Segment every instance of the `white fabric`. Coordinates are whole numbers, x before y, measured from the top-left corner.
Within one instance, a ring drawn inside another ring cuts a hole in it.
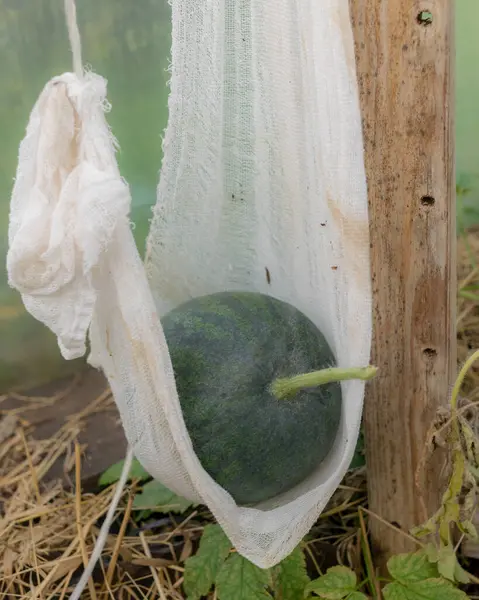
[[[11,203],[7,267],[10,284],[21,292],[25,306],[32,315],[49,326],[57,336],[62,355],[67,359],[78,358],[86,353],[85,338],[93,315],[96,297],[93,281],[93,271],[102,253],[108,246],[119,218],[126,224],[131,201],[128,187],[120,176],[114,154],[115,143],[104,121],[106,81],[91,73],[83,81],[70,73],[55,78],[46,85],[32,112],[25,137],[20,147],[18,168]]]
[[[48,84],[33,111],[20,156],[11,209],[8,268],[11,285],[20,290],[28,310],[56,333],[65,358],[82,355],[89,327],[92,364],[102,368],[109,379],[129,442],[141,463],[155,477],[180,495],[207,504],[239,552],[262,568],[271,567],[286,556],[309,530],[346,472],[354,452],[361,418],[364,382],[350,381],[342,384],[344,405],[341,430],[332,454],[307,481],[286,495],[254,508],[241,508],[200,466],[184,424],[167,349],[158,316],[190,297],[225,289],[248,289],[267,293],[294,304],[318,325],[333,347],[340,366],[367,366],[371,340],[371,297],[367,200],[360,116],[348,0],[201,0],[172,0],[173,32],[170,109],[156,209],[149,237],[146,271],[135,246],[128,221],[129,191],[118,172],[114,154],[115,146],[103,116],[105,81],[89,73],[81,81],[69,73]]]

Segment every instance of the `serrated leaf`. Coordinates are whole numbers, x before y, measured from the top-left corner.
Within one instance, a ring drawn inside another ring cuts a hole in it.
[[[364,594],[362,592],[356,591],[354,592],[348,596],[347,596],[346,600],[368,600],[368,597]]]
[[[471,582],[471,579],[469,575],[462,567],[458,561],[456,556],[456,558],[454,576],[456,582],[464,584],[467,584]]]
[[[152,480],[144,485],[141,492],[136,495],[134,500],[133,507],[136,509],[152,509],[158,506],[168,504],[173,498],[175,494],[158,481]]]
[[[306,568],[306,561],[304,553],[300,546],[294,549],[295,550],[273,569],[273,576],[275,596],[276,600],[302,600],[304,596],[304,591],[310,580]]]
[[[438,551],[437,567],[440,575],[446,579],[454,582],[454,577],[456,561],[456,557],[453,545],[447,545],[441,547]]]
[[[389,572],[393,578],[403,583],[415,582],[431,578],[438,577],[438,571],[436,565],[430,563],[425,551],[421,550],[414,553],[400,554],[390,558],[387,564]]]
[[[411,529],[411,535],[418,537],[424,537],[433,533],[437,530],[438,524],[439,519],[441,518],[444,511],[441,507],[433,516],[424,523]]]
[[[216,580],[216,590],[219,600],[263,600],[271,597],[266,591],[269,581],[269,571],[261,569],[237,553],[229,556],[219,570]]]
[[[455,587],[447,580],[437,579],[428,579],[411,583],[405,585],[398,582],[394,582],[389,584],[384,587],[383,592],[384,600],[468,600],[468,596],[461,590]]]
[[[434,563],[438,561],[439,554],[438,549],[436,545],[432,543],[428,543],[424,548],[424,552],[425,552],[429,562]]]
[[[471,539],[478,539],[477,531],[472,521],[474,515],[476,510],[477,498],[477,479],[471,471],[471,463],[467,462],[464,477],[464,489],[468,490],[465,494],[463,489],[463,499],[460,520],[456,523],[461,532]],[[476,449],[476,444],[474,446]]]
[[[398,582],[393,582],[386,585],[383,590],[383,594],[384,600],[419,600],[413,596],[409,595],[410,590]]]
[[[175,495],[175,499],[172,505],[164,507],[168,512],[182,514],[190,508],[194,508],[199,505],[187,499],[180,496]]]
[[[120,478],[124,463],[123,459],[110,467],[99,477],[99,486],[107,486],[118,481]],[[151,478],[151,476],[140,464],[137,459],[133,459],[128,478],[128,480],[137,479],[143,481]]]
[[[305,595],[309,593],[313,593],[325,600],[342,600],[356,590],[357,581],[356,574],[350,568],[343,566],[336,566],[328,569],[324,575],[310,582],[305,590]]]
[[[156,480],[152,480],[144,485],[141,492],[135,496],[133,504],[133,509],[154,509],[163,512],[183,512],[192,506],[192,502],[177,495],[162,484]]]
[[[461,432],[463,443],[465,447],[466,453],[466,457],[469,462],[476,463],[478,458],[477,454],[476,441],[476,437],[471,427],[464,417],[458,416],[457,421]],[[479,296],[476,295],[476,299],[479,300]]]
[[[188,600],[199,600],[202,596],[206,596],[214,583],[215,583],[218,572],[226,559],[231,549],[231,543],[219,525],[215,524],[211,524],[206,526],[200,541],[199,548],[195,555],[188,558],[185,562],[184,583],[184,587]]]
[[[466,583],[470,583],[470,578],[466,572],[459,563],[453,545],[448,545],[440,548],[438,552],[438,560],[437,564],[439,573],[442,577],[452,582]]]
[[[147,520],[150,516],[151,516],[152,512],[151,510],[142,510],[141,512],[140,510],[136,516],[136,521],[139,522]]]
[[[458,527],[462,533],[463,533],[469,538],[473,540],[477,540],[479,536],[476,527],[472,521],[468,519],[458,522]]]
[[[458,449],[458,453],[454,452],[453,471],[447,488],[443,495],[443,502],[446,506],[446,516],[450,511],[452,520],[459,514],[459,504],[456,500],[459,498],[463,486],[463,482],[465,467],[465,458],[459,442],[456,442]]]

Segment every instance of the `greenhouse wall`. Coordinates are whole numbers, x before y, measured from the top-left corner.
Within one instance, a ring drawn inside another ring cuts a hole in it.
[[[26,387],[57,378],[82,365],[82,361],[66,362],[61,357],[53,335],[25,312],[19,294],[8,287],[5,265],[10,194],[15,173],[18,145],[23,136],[31,109],[43,86],[51,77],[71,69],[62,0],[0,0],[0,129],[2,137],[0,171],[0,247],[2,258],[0,271],[0,392],[15,387]],[[113,107],[109,121],[121,147],[119,158],[120,168],[131,187],[133,200],[132,215],[138,247],[143,252],[161,161],[161,137],[167,121],[168,67],[170,44],[170,8],[166,0],[102,0],[83,0],[77,4],[83,43],[84,61],[109,80],[109,99]],[[479,60],[479,37],[476,32],[479,21],[479,0],[458,0],[456,4],[457,52],[457,166],[459,201],[458,218],[468,225],[479,224],[479,76],[476,71]]]
[[[25,312],[19,294],[8,287],[5,263],[10,195],[16,167],[18,145],[24,134],[30,112],[42,88],[51,77],[71,70],[71,59],[64,17],[62,0],[0,0],[0,129],[1,133],[0,190],[0,283],[0,391],[42,383],[66,374],[82,365],[82,361],[66,362],[61,358],[54,336]],[[130,184],[133,198],[132,215],[138,247],[143,252],[152,206],[155,201],[159,167],[161,163],[161,137],[167,121],[168,65],[170,46],[170,8],[166,0],[103,0],[99,2],[83,0],[77,3],[83,44],[84,62],[109,80],[109,99],[113,107],[108,119],[120,144],[119,162],[122,174]]]

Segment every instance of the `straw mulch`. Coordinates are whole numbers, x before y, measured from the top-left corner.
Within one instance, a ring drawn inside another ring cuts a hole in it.
[[[461,366],[471,353],[479,348],[479,230],[471,232],[466,236],[460,238],[458,242],[458,289],[457,312],[457,333],[458,339],[457,352],[458,362]],[[470,403],[479,400],[479,367],[477,363],[470,371],[462,391]]]
[[[95,413],[112,410],[113,400],[108,390],[92,400],[81,412],[70,416],[62,427],[49,439],[38,440],[33,436],[28,414],[61,402],[78,382],[74,381],[53,397],[30,397],[12,394],[24,402],[21,409],[1,411],[3,397],[0,401],[0,598],[26,598],[34,600],[60,600],[68,597],[80,577],[92,551],[115,490],[115,485],[85,493],[81,491],[83,453],[85,449],[76,442],[88,418]],[[140,483],[133,481],[126,486],[106,547],[88,588],[81,597],[87,599],[183,599],[182,585],[185,560],[195,552],[204,526],[213,519],[204,507],[191,509],[182,515],[155,513],[142,520],[140,511],[134,510],[133,499]],[[359,564],[361,537],[357,522],[357,509],[366,502],[365,474],[363,468],[355,471],[339,489],[313,530],[306,545],[308,567],[312,576],[340,561],[355,565]],[[72,485],[48,479],[48,472],[59,458],[63,463],[63,471]]]
[[[82,449],[76,441],[87,416],[111,406],[112,400],[108,391],[93,400],[81,413],[71,416],[52,438],[38,441],[32,436],[27,412],[0,411],[0,598],[21,598],[44,600],[68,598],[90,555],[115,489],[115,485],[89,493],[81,493]],[[87,599],[183,599],[182,585],[185,559],[196,551],[202,529],[212,518],[204,508],[191,509],[183,515],[154,514],[142,522],[132,505],[137,483],[132,481],[126,488],[102,558],[83,597]],[[359,468],[340,488],[308,538],[306,551],[311,576],[339,561],[356,567],[360,565],[361,539],[365,532],[363,518],[358,518],[358,507],[366,504],[365,471]],[[458,361],[463,362],[473,349],[479,348],[479,267],[479,236],[470,233],[466,242],[460,239],[458,251],[460,293],[458,299]],[[64,472],[71,474],[71,487],[44,478],[59,456],[64,462]],[[465,385],[469,401],[479,397],[479,366],[471,372]],[[34,406],[59,402],[69,390],[64,390],[55,397],[31,399]],[[473,289],[477,282],[478,292]]]
[[[0,525],[0,598],[59,599],[67,598],[88,560],[115,490],[115,486],[85,494],[80,493],[82,450],[76,442],[83,421],[91,411],[101,410],[112,399],[106,394],[92,402],[81,414],[73,416],[52,439],[38,441],[28,435],[28,422],[8,413],[0,423],[0,500],[3,504]],[[138,599],[147,598],[184,599],[181,588],[184,562],[196,549],[204,525],[212,520],[205,508],[188,511],[185,515],[157,514],[140,523],[132,506],[136,483],[127,486],[102,559],[83,598],[109,598]],[[315,528],[307,547],[311,570],[316,573],[324,567],[325,556],[332,565],[342,556],[351,563],[359,554],[359,542],[356,529],[352,528],[356,507],[365,501],[364,473],[359,470],[338,492],[328,510]],[[74,491],[68,490],[58,482],[43,483],[43,479],[57,457],[63,455],[66,471],[71,473]],[[49,403],[53,399],[39,399]]]

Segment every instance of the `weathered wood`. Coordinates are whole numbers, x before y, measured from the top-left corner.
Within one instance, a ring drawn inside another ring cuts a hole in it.
[[[425,446],[428,430],[438,408],[447,404],[450,384],[456,370],[455,339],[456,256],[454,137],[454,103],[453,0],[350,0],[351,15],[354,23],[358,71],[362,104],[370,209],[374,303],[374,333],[372,362],[380,368],[380,376],[369,387],[364,416],[370,509],[404,531],[422,522],[437,509],[443,484],[439,459],[430,464],[419,491],[415,483],[415,474]],[[372,518],[371,533],[377,557],[415,548],[409,540]]]

